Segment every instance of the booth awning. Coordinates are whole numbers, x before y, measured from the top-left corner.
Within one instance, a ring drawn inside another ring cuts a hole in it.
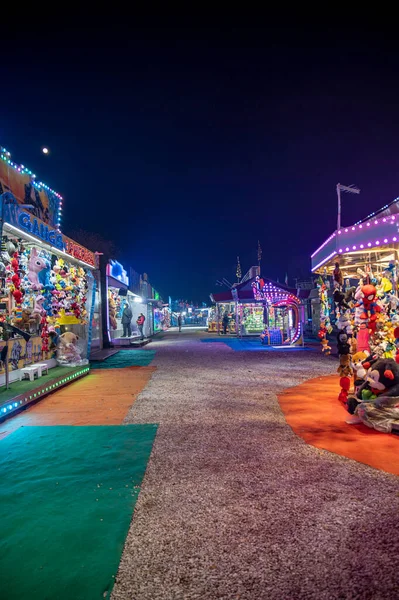
[[[311,256],[312,264],[312,272],[322,272],[327,267],[332,270],[337,259],[342,265],[349,261],[348,270],[355,273],[358,265],[367,262],[362,255],[372,252],[378,252],[380,262],[387,263],[390,259],[389,253],[392,248],[399,249],[399,198],[392,202],[364,219],[348,227],[343,227],[331,234]]]
[[[232,302],[236,301],[235,294],[239,302],[256,302],[254,296],[252,283],[253,284],[257,278],[253,278],[243,283],[236,285],[233,289],[211,294],[215,303]],[[263,278],[264,283],[280,290],[282,294],[284,293],[293,295],[300,299],[307,299],[311,290],[301,289],[295,289],[273,281],[274,280]]]

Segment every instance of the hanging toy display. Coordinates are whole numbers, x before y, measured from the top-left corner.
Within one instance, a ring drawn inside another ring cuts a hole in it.
[[[343,285],[343,277],[342,272],[340,268],[340,266],[338,262],[337,263],[336,261],[335,266],[333,273],[334,285],[341,289]]]
[[[88,288],[87,273],[85,269],[71,264],[66,260],[57,257],[49,251],[15,238],[9,239],[4,235],[0,263],[0,276],[2,280],[2,294],[11,298],[12,323],[33,335],[41,336],[41,350],[43,359],[48,358],[49,353],[55,350],[54,341],[56,337],[55,333],[59,326],[76,324],[83,325],[87,323],[88,314],[87,307]]]
[[[40,323],[42,329],[41,333],[42,347],[43,358],[45,358],[49,350],[49,335],[47,323],[47,320],[45,316],[43,316]]]
[[[330,305],[328,297],[328,289],[327,285],[324,280],[320,277],[317,282],[317,286],[319,294],[320,304],[320,326],[318,336],[321,342],[323,354],[327,356],[329,355],[329,352],[324,349],[326,345],[324,341],[325,339],[327,342],[327,335],[331,333],[333,329],[331,324],[330,317]],[[327,343],[327,347],[329,347],[328,342]]]

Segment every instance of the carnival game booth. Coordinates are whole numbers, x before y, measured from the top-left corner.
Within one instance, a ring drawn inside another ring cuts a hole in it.
[[[342,228],[332,233],[312,255],[312,272],[319,275],[318,285],[321,307],[321,314],[319,335],[324,353],[328,355],[331,350],[329,346],[332,336],[336,336],[340,364],[338,368],[337,395],[351,414],[355,414],[363,423],[380,431],[399,429],[399,326],[398,270],[399,250],[399,198],[375,213],[349,227]],[[382,380],[372,383],[368,369],[372,366],[374,379]],[[388,381],[384,379],[384,373],[389,375]]]
[[[308,290],[294,290],[276,283],[271,280],[256,277],[237,285],[230,290],[213,295],[212,299],[216,304],[216,330],[220,335],[223,331],[223,324],[224,316],[227,315],[228,321],[228,333],[240,336],[259,336],[263,344],[276,346],[283,345],[303,345],[303,331],[304,309],[299,294],[307,294]]]
[[[93,253],[62,234],[59,229],[63,198],[42,183],[36,183],[30,171],[12,162],[2,148],[0,164],[1,255],[0,266],[0,321],[4,324],[0,329],[0,386],[6,386],[0,389],[0,418],[4,417],[78,377],[89,373],[88,358],[92,341],[92,323],[98,288],[95,276],[96,261]]]
[[[107,305],[107,321],[108,327],[107,336],[110,343],[115,346],[129,346],[140,337],[136,322],[139,315],[142,313],[147,317],[148,310],[146,301],[140,296],[129,289],[129,280],[127,272],[121,264],[114,260],[109,260],[106,266],[106,296],[108,300]],[[122,318],[124,307],[127,303],[132,312],[131,329],[131,337],[123,337],[123,329]]]

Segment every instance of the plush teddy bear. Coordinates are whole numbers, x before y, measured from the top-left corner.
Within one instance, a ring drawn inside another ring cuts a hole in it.
[[[350,352],[353,356],[354,355],[357,353],[357,340],[356,338],[352,336],[349,340],[350,348]]]
[[[349,354],[345,354],[340,356],[340,363],[338,367],[337,372],[340,376],[341,377],[348,377],[354,374],[351,365],[351,358]]]
[[[72,332],[68,331],[59,336],[59,339],[60,343],[65,344],[74,344],[78,341],[79,337],[75,334]]]
[[[110,292],[108,300],[109,304],[109,323],[112,329],[115,330],[117,329],[116,310],[116,304],[114,299],[111,293]]]

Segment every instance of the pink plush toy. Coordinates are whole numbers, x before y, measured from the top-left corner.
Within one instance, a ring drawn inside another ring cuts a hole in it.
[[[32,315],[33,315],[37,314],[42,315],[43,311],[43,307],[42,305],[45,298],[41,295],[37,295],[39,296],[36,296],[35,301],[34,310],[33,308]]]
[[[39,281],[38,276],[39,272],[47,268],[47,264],[45,260],[38,256],[37,250],[34,246],[31,251],[28,263],[28,278],[31,284],[33,289],[39,289],[42,287]]]

